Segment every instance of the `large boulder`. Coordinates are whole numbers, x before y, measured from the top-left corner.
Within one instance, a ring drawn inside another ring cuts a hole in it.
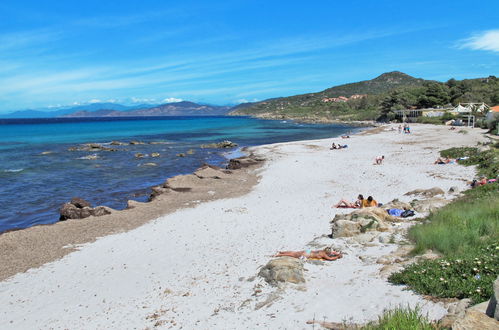
[[[498,302],[499,298],[499,275],[498,278],[494,281],[493,286],[493,293],[486,310],[486,314],[490,317],[492,317],[496,319],[494,320],[499,320],[499,306]]]
[[[304,270],[303,266],[303,262],[299,259],[290,257],[281,257],[272,260],[267,263],[260,271],[258,275],[263,278],[264,278],[266,282],[276,287],[279,283],[292,283],[296,284],[305,282],[303,274]]]
[[[434,188],[426,189],[417,189],[406,193],[405,195],[407,196],[414,195],[418,195],[426,197],[433,197],[439,195],[444,195],[445,193],[441,188],[435,187]]]
[[[335,216],[332,221],[331,219],[332,237],[349,237],[371,231],[379,231],[383,232],[389,230],[388,222],[395,222],[400,220],[388,214],[384,209],[376,207],[372,207],[368,208],[365,208],[354,211],[349,214],[339,214]]]
[[[422,213],[429,212],[433,212],[442,207],[450,203],[450,201],[440,197],[433,197],[433,198],[422,200],[415,200],[411,202],[411,204],[415,211]]]
[[[452,328],[454,330],[484,329],[499,329],[499,321],[495,320],[495,319],[488,316],[484,313],[474,309],[468,309],[466,312],[464,317],[458,319],[453,323]]]
[[[73,197],[70,202],[72,204],[78,208],[91,207],[91,203],[81,198],[77,197]]]

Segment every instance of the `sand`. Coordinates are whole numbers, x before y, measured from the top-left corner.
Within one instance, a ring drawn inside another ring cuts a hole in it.
[[[385,309],[401,305],[419,306],[433,319],[441,318],[447,312],[441,304],[435,304],[398,286],[391,286],[379,273],[382,266],[376,263],[376,259],[397,249],[397,244],[384,243],[360,244],[351,239],[330,239],[325,235],[330,233],[329,221],[337,212],[348,212],[330,207],[341,198],[353,199],[359,194],[372,195],[380,202],[387,202],[413,189],[439,187],[446,191],[453,185],[465,190],[466,182],[474,177],[475,168],[456,165],[433,165],[439,150],[454,146],[473,145],[483,140],[482,131],[477,129],[461,134],[443,127],[413,124],[411,135],[400,134],[386,127],[371,134],[359,134],[347,140],[331,139],[275,144],[254,148],[253,152],[268,160],[261,168],[253,170],[253,175],[262,177],[248,194],[201,203],[159,217],[133,230],[106,236],[82,245],[61,259],[10,277],[0,283],[0,329],[66,328],[75,329],[138,329],[153,328],[250,329],[261,328],[284,329],[308,329],[307,320],[316,319],[337,322],[348,321],[361,322],[374,319]],[[307,247],[321,247],[328,244],[341,249],[346,253],[343,259],[323,264],[306,264],[306,286],[290,285],[281,290],[272,287],[259,278],[254,278],[260,267],[269,261],[272,254],[279,250],[301,250]],[[328,150],[332,141],[346,143],[349,147],[344,150]],[[374,157],[385,154],[385,163],[379,166],[372,165]]]

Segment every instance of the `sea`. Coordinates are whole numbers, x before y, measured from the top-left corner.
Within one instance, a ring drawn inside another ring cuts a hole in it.
[[[10,230],[26,228],[35,225],[55,223],[59,220],[59,207],[73,197],[79,197],[91,202],[94,206],[103,205],[116,209],[125,209],[128,200],[147,201],[152,187],[175,175],[191,173],[206,163],[224,167],[230,158],[242,156],[241,148],[273,143],[336,137],[343,134],[353,133],[361,128],[338,124],[308,124],[285,120],[265,120],[246,117],[214,116],[203,117],[52,118],[36,119],[0,119],[0,233]],[[216,143],[224,140],[229,140],[239,145],[235,148],[223,149],[200,148],[202,144]],[[85,143],[97,143],[117,151],[86,151],[81,148]],[[124,145],[111,145],[112,141],[122,141]],[[139,152],[143,158],[135,157]],[[141,142],[132,145],[131,141]]]

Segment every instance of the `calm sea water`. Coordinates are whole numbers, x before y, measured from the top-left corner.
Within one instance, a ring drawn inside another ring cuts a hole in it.
[[[58,221],[58,208],[65,202],[76,196],[86,199],[94,205],[103,205],[122,210],[128,199],[147,201],[151,186],[162,183],[167,178],[175,175],[190,173],[203,164],[224,165],[229,157],[226,150],[200,148],[200,144],[229,140],[238,143],[240,147],[299,140],[334,137],[356,129],[348,126],[327,124],[302,124],[289,121],[273,121],[242,117],[166,117],[140,118],[39,119],[0,119],[0,204],[2,208],[0,215],[0,233],[9,229],[24,228],[39,224],[46,224]],[[138,140],[146,143],[138,145],[109,146],[120,150],[114,152],[106,151],[71,151],[67,149],[86,143],[109,143],[114,140],[125,142]],[[136,159],[135,153],[150,154],[154,152],[160,153],[160,157]],[[186,153],[192,151],[185,157],[176,157],[180,153]],[[85,159],[89,156],[96,156],[96,159]],[[157,166],[145,165],[154,162]]]

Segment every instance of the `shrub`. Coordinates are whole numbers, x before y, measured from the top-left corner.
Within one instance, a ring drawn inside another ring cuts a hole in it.
[[[419,293],[444,298],[454,297],[460,299],[467,298],[471,298],[474,303],[478,303],[488,300],[492,293],[492,285],[499,274],[499,244],[496,242],[480,249],[471,251],[461,257],[454,257],[435,260],[426,260],[409,266],[402,271],[391,275],[388,280],[395,284],[404,284],[413,290]]]

